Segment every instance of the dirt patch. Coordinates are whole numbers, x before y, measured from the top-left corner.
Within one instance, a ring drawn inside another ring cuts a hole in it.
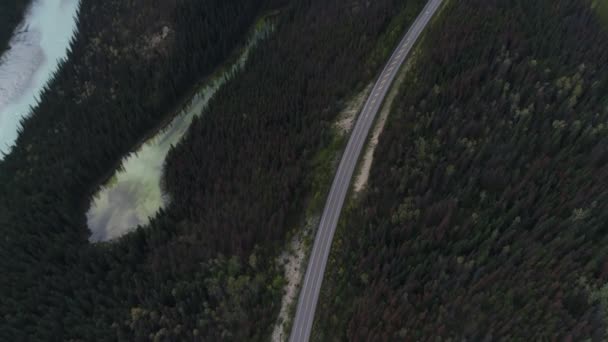
[[[337,122],[335,124],[340,134],[345,135],[352,130],[357,115],[361,110],[373,87],[373,83],[370,83],[365,89],[358,94],[349,102],[347,106],[338,116]]]
[[[300,286],[305,270],[305,261],[307,253],[307,247],[305,243],[305,237],[311,234],[318,222],[318,218],[309,220],[308,221],[304,230],[293,238],[288,249],[281,254],[278,259],[278,263],[284,267],[284,276],[287,283],[285,287],[285,292],[282,299],[280,312],[271,337],[271,342],[280,342],[285,341],[289,338],[290,315],[292,315],[292,309],[297,302]]]

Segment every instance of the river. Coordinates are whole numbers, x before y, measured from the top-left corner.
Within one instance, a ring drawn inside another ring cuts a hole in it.
[[[24,20],[17,28],[10,42],[11,48],[0,57],[0,161],[5,154],[9,152],[17,137],[21,119],[25,117],[31,112],[31,108],[36,106],[42,90],[56,71],[61,60],[66,58],[71,40],[76,28],[76,18],[79,6],[79,0],[34,0],[25,16]]]
[[[211,99],[215,94],[233,75],[244,67],[251,50],[260,40],[267,36],[271,28],[268,23],[256,26],[247,43],[242,49],[238,58],[232,65],[217,72],[206,82],[199,89],[190,101],[170,123],[152,138],[146,141],[134,152],[125,157],[122,162],[122,167],[117,170],[109,180],[94,197],[93,201],[87,213],[88,226],[91,232],[90,242],[107,241],[121,236],[141,225],[146,225],[157,212],[168,205],[170,200],[167,195],[162,192],[161,183],[164,162],[171,147],[177,144],[185,134],[195,117],[201,115]]]

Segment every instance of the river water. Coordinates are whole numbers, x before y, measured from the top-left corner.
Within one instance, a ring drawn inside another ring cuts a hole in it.
[[[10,43],[11,48],[0,57],[0,160],[3,159],[4,153],[8,153],[17,137],[17,132],[20,126],[20,120],[29,114],[31,108],[36,106],[41,92],[57,69],[60,61],[66,58],[71,40],[76,28],[76,18],[79,6],[79,0],[33,0],[23,22],[17,28]]]
[[[260,40],[267,36],[271,28],[267,25],[258,25],[237,59],[233,64],[212,76],[209,81],[202,85],[196,94],[185,107],[168,125],[152,138],[148,140],[136,151],[123,158],[122,165],[96,195],[87,213],[88,226],[91,232],[90,242],[107,241],[121,236],[133,230],[140,225],[146,225],[149,221],[161,208],[165,208],[169,202],[169,198],[162,192],[161,185],[164,161],[171,147],[177,145],[187,131],[194,118],[202,113],[215,93],[229,80],[230,76],[239,71],[244,67],[251,50]]]

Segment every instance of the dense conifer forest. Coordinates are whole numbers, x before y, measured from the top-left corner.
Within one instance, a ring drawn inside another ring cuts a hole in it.
[[[0,3],[0,56],[9,46],[9,42],[15,29],[22,21],[29,4],[32,0],[5,0]]]
[[[415,63],[403,85],[377,149],[367,192],[352,202],[338,231],[317,313],[316,340],[387,341],[399,340],[542,341],[606,341],[608,302],[608,100],[608,23],[594,12],[588,0],[452,0],[426,34]]]
[[[15,149],[0,164],[0,298],[0,340],[221,340],[250,341],[266,339],[276,316],[284,282],[274,260],[285,244],[285,232],[300,218],[311,188],[314,154],[331,141],[333,120],[347,98],[371,82],[409,22],[403,19],[396,27],[397,34],[388,34],[392,19],[401,12],[411,19],[422,7],[424,0],[338,1],[165,0],[103,1],[83,0],[76,36],[69,57],[47,89],[33,115],[25,121]],[[150,224],[114,242],[90,245],[84,212],[96,187],[128,151],[158,127],[177,106],[195,84],[217,67],[240,45],[256,18],[271,12],[276,30],[252,53],[246,69],[220,90],[203,116],[194,123],[186,139],[173,149],[166,163],[165,186],[172,199],[171,206],[159,214]]]

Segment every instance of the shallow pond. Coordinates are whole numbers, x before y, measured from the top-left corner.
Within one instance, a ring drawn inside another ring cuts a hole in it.
[[[161,185],[164,161],[171,147],[177,144],[185,134],[194,118],[201,114],[218,89],[228,81],[229,77],[243,68],[247,60],[250,50],[262,39],[268,34],[271,29],[268,25],[257,25],[248,42],[235,62],[214,75],[204,84],[181,112],[164,128],[152,138],[146,141],[137,151],[130,154],[123,159],[121,166],[95,196],[87,215],[88,226],[91,231],[90,242],[97,242],[110,240],[121,236],[133,230],[139,225],[145,225],[158,211],[169,203],[169,198],[162,192]]]

